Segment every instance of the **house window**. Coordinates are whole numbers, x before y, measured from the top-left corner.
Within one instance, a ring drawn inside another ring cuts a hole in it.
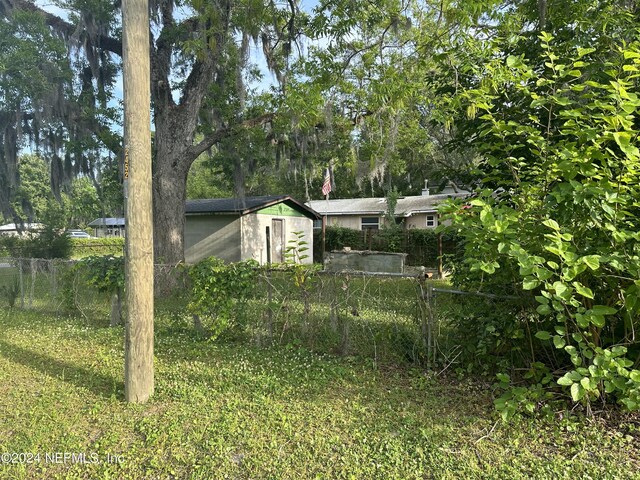
[[[317,219],[313,220],[313,228],[314,230],[318,230],[322,228],[322,220],[320,219]]]
[[[431,228],[435,228],[437,225],[437,219],[436,215],[427,215],[426,218],[426,226]]]
[[[379,228],[379,217],[362,217],[361,220],[361,229],[364,230],[378,230]]]

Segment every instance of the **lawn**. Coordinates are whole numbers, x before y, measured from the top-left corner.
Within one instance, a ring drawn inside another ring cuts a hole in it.
[[[0,452],[5,463],[9,453],[30,452],[33,462],[0,466],[0,478],[210,479],[395,478],[638,478],[640,470],[640,435],[633,417],[608,425],[575,417],[552,420],[524,420],[504,425],[493,410],[490,386],[428,375],[423,370],[374,366],[371,361],[352,357],[339,358],[285,346],[260,349],[243,344],[209,342],[197,336],[182,315],[162,310],[156,318],[156,393],[147,405],[126,405],[123,400],[123,329],[107,327],[107,316],[69,317],[4,308],[0,314],[0,412]],[[87,463],[78,462],[79,456],[63,458],[64,453],[84,454]]]

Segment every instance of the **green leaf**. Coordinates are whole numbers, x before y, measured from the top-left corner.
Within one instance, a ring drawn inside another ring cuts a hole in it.
[[[496,261],[489,263],[482,263],[480,267],[480,268],[487,273],[492,274],[495,272],[495,271],[497,267],[498,269],[499,265]]]
[[[507,66],[511,68],[517,67],[518,66],[522,63],[520,58],[512,55],[511,55],[507,57],[506,62]]]
[[[633,144],[632,139],[633,137],[631,133],[626,131],[624,132],[614,132],[613,135],[614,139],[622,151],[628,156],[633,158],[637,158],[640,156],[640,152],[638,148]]]
[[[556,334],[553,338],[553,341],[555,348],[560,349],[564,348],[564,347],[566,344],[564,337],[557,335]]]
[[[555,220],[551,219],[548,219],[542,222],[543,224],[544,225],[556,231],[558,231],[560,230],[560,226],[559,225]]]
[[[569,378],[565,375],[566,376],[560,377],[557,381],[557,383],[562,386],[569,386],[573,385],[574,382]]]
[[[531,290],[536,288],[540,283],[538,280],[532,277],[528,277],[524,279],[523,284],[523,289],[526,290]]]
[[[496,220],[494,224],[497,233],[503,233],[507,230],[509,223],[508,221],[504,220]]]
[[[590,269],[595,271],[596,270],[601,267],[600,266],[600,258],[602,258],[598,255],[588,255],[590,256],[585,256],[581,258],[581,261],[585,263]]]
[[[536,309],[537,312],[541,315],[547,315],[551,313],[552,311],[551,307],[548,305],[539,305]]]
[[[589,319],[592,324],[599,328],[601,328],[605,326],[606,322],[605,317],[601,315],[597,315],[593,313],[589,315]]]
[[[581,58],[586,55],[595,51],[596,51],[596,49],[592,47],[588,47],[590,48],[577,48],[578,58]]]
[[[560,281],[556,281],[553,285],[553,289],[555,290],[556,295],[564,299],[566,295],[568,292],[569,288],[567,285]]]
[[[591,390],[591,383],[589,378],[587,377],[581,378],[580,385],[587,391]]]
[[[494,222],[494,217],[492,212],[488,209],[483,209],[480,213],[480,219],[483,224],[488,225],[493,224]]]
[[[584,388],[579,383],[575,383],[571,385],[571,396],[574,402],[577,402],[583,398],[585,393]]]
[[[536,331],[535,337],[541,340],[545,341],[550,339],[551,338],[551,334],[549,332],[545,331],[538,331],[537,333]]]
[[[616,314],[618,310],[612,307],[601,305],[594,305],[591,310],[594,314],[599,315],[603,315],[603,316]]]
[[[581,295],[588,298],[593,299],[594,297],[593,291],[590,288],[586,287],[579,282],[573,282],[574,287],[575,287],[577,292]]]

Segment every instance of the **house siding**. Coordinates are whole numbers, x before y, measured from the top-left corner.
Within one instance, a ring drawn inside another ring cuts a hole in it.
[[[241,219],[236,215],[190,215],[186,217],[185,228],[185,262],[190,263],[195,263],[210,256],[215,256],[229,262],[241,261]]]
[[[404,219],[406,229],[416,229],[414,228],[423,229],[430,229],[438,227],[439,221],[438,214],[435,212],[432,213],[423,213],[415,214],[411,216]],[[427,216],[432,214],[435,218],[435,226],[427,226]]]
[[[286,214],[282,216],[265,214],[257,212],[243,216],[241,220],[242,224],[241,230],[242,234],[241,251],[241,260],[253,259],[257,261],[261,264],[266,264],[268,259],[267,252],[267,248],[266,227],[270,227],[272,233],[272,221],[275,219],[280,219],[284,221],[284,239],[283,250],[290,245],[290,241],[297,240],[297,236],[292,232],[303,231],[303,240],[307,242],[308,250],[303,253],[309,256],[304,259],[302,263],[310,264],[313,260],[313,224],[312,220],[304,216],[300,216],[294,215],[290,216]],[[271,245],[275,244],[271,241]]]
[[[333,216],[329,215],[327,218],[327,226],[334,227],[340,227],[353,229],[358,230],[362,230],[362,217],[378,217],[381,227],[384,223],[384,217],[376,214],[362,215],[341,215]]]

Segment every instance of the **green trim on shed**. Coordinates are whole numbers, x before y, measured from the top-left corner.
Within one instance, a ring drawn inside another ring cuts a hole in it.
[[[306,217],[309,216],[292,207],[284,203],[279,203],[259,210],[255,213],[269,215],[281,216],[298,217]]]

